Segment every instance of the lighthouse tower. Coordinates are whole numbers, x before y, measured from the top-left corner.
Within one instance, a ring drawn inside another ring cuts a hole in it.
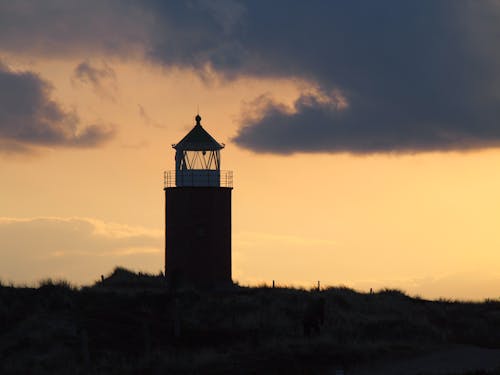
[[[175,149],[175,171],[165,172],[165,184],[164,189],[166,198],[165,255],[165,272],[169,287],[193,286],[203,288],[223,287],[231,284],[231,209],[232,171],[220,171],[220,151],[224,148],[224,144],[219,143],[201,126],[201,117],[197,114],[195,127],[178,143],[171,146]]]

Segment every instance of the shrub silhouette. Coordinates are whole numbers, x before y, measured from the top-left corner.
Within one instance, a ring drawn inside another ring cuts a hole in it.
[[[309,336],[320,333],[321,326],[324,324],[325,316],[325,298],[321,297],[308,301],[304,312],[302,320],[304,335]]]
[[[153,373],[282,373],[292,374],[325,372],[336,364],[342,368],[376,359],[407,356],[443,345],[464,344],[500,348],[500,332],[490,328],[500,326],[500,300],[478,303],[451,301],[428,301],[410,298],[401,291],[382,290],[370,295],[342,287],[308,291],[284,287],[236,288],[224,291],[207,291],[187,290],[176,292],[166,290],[163,275],[148,275],[119,268],[92,286],[78,289],[63,281],[44,280],[37,289],[0,286],[0,373]]]

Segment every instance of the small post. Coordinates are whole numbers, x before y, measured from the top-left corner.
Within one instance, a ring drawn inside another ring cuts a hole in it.
[[[274,290],[275,286],[275,280],[272,280],[272,287]]]
[[[317,290],[320,291],[320,282],[318,279],[317,286]]]

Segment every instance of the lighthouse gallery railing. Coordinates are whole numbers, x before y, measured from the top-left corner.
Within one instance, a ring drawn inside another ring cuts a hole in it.
[[[228,170],[214,171],[216,170],[193,170],[179,171],[171,170],[164,172],[164,188],[183,186],[210,187],[233,187],[233,172]]]

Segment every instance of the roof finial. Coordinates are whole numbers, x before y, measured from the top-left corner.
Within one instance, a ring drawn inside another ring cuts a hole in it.
[[[195,116],[196,124],[197,125],[201,125],[201,117],[198,113],[196,117]]]

